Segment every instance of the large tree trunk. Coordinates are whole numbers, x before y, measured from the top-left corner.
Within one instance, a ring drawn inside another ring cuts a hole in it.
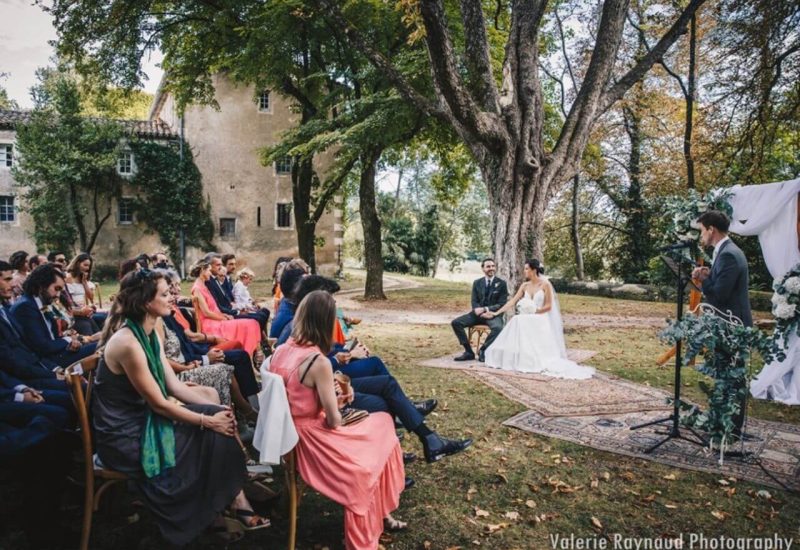
[[[687,167],[687,185],[690,190],[695,188],[695,179],[694,160],[692,152],[693,116],[694,103],[696,90],[696,17],[693,16],[690,23],[688,85],[686,97],[686,111],[684,143],[684,155]]]
[[[371,300],[386,299],[383,289],[383,270],[381,224],[377,211],[376,203],[375,182],[377,167],[377,162],[380,157],[380,151],[371,151],[362,155],[359,188],[359,196],[360,214],[364,236],[364,260],[367,273],[366,278],[364,298]]]
[[[315,239],[316,221],[312,216],[310,211],[311,191],[314,180],[312,158],[296,160],[292,167],[292,187],[294,216],[298,242],[298,255],[307,262],[311,269],[312,273],[316,273],[315,252],[314,243]]]

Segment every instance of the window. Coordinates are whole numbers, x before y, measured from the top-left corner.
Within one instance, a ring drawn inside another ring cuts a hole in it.
[[[133,200],[129,197],[122,197],[118,199],[118,224],[130,224],[134,223]]]
[[[275,169],[277,174],[290,174],[292,169],[292,158],[289,156],[285,156],[278,159],[275,163]]]
[[[15,196],[0,196],[0,222],[16,222],[15,211]]]
[[[221,239],[231,239],[235,238],[236,228],[236,218],[220,218],[219,222],[220,232],[219,234]]]
[[[258,108],[259,112],[270,112],[270,94],[268,90],[264,90],[259,94],[258,101]]]
[[[130,151],[124,151],[120,153],[117,162],[117,171],[119,175],[126,176],[133,175],[134,171],[134,164],[133,153]]]
[[[292,228],[292,203],[277,203],[276,224],[276,228]]]
[[[0,144],[0,167],[11,167],[13,163],[13,144]]]

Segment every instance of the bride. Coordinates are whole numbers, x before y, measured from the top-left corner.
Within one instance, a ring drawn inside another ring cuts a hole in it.
[[[570,379],[588,379],[595,373],[593,368],[579,365],[567,358],[560,311],[555,293],[549,280],[543,276],[544,270],[537,258],[525,262],[524,273],[525,281],[511,300],[491,316],[501,315],[516,305],[518,313],[513,317],[493,343],[485,351],[486,366],[522,373],[539,373],[554,377]]]

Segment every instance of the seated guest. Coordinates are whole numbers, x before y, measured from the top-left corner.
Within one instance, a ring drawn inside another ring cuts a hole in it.
[[[232,389],[234,401],[243,414],[247,415],[252,412],[251,402],[246,399],[257,402],[257,395],[259,388],[250,357],[241,347],[240,343],[233,341],[222,341],[222,337],[199,333],[202,339],[192,337],[195,333],[185,329],[184,323],[179,320],[182,313],[175,303],[175,298],[180,295],[180,278],[174,271],[168,270],[165,275],[173,299],[171,314],[162,318],[167,328],[174,332],[180,347],[179,351],[186,362],[196,362],[200,367],[216,363],[224,363],[230,365],[234,368],[235,383]]]
[[[0,300],[4,304],[0,308],[0,368],[8,374],[23,381],[35,388],[48,388],[68,391],[66,383],[63,379],[59,381],[56,371],[60,366],[53,361],[40,356],[31,349],[22,339],[22,329],[6,308],[12,293],[12,267],[6,262],[0,260]],[[44,380],[53,385],[43,386]]]
[[[224,267],[227,273],[233,274],[236,264],[235,256],[231,254],[224,256],[231,271],[227,270],[223,264],[223,257],[213,253],[206,256],[206,260],[209,261],[212,277],[205,283],[221,312],[232,316],[238,319],[253,319],[258,321],[260,329],[266,338],[266,325],[270,315],[269,309],[257,308],[253,311],[236,309],[233,305],[233,285],[230,279],[221,271]]]
[[[291,297],[296,285],[306,274],[304,270],[298,268],[294,269],[285,269],[281,277],[281,286],[283,293],[283,298],[271,324],[269,336],[276,339],[280,338],[286,326],[291,323],[296,308],[296,304]]]
[[[276,350],[271,362],[271,370],[284,379],[292,416],[300,439],[296,447],[298,471],[308,485],[345,508],[344,516],[345,544],[348,549],[377,548],[383,528],[398,529],[407,526],[392,517],[390,513],[397,508],[405,483],[402,452],[394,431],[391,416],[382,413],[373,414],[358,423],[343,427],[340,410],[349,400],[349,395],[337,395],[337,388],[329,362],[325,357],[329,350],[331,335],[330,329],[335,319],[335,304],[330,294],[319,291],[309,295],[298,308],[297,319],[291,339]]]
[[[74,410],[70,394],[66,391],[45,389],[40,391],[0,370],[0,412],[0,416],[8,417],[13,411],[17,411],[26,418],[36,416],[43,416],[51,420],[60,429],[74,424]]]
[[[151,257],[151,261],[153,268],[160,269],[166,269],[170,268],[167,255],[163,252],[157,252]]]
[[[131,272],[138,271],[142,268],[137,259],[130,259],[122,262],[119,269],[118,276],[118,280],[123,280],[124,276]]]
[[[269,522],[254,513],[242,490],[247,478],[244,452],[235,438],[236,428],[233,412],[227,407],[219,406],[179,380],[171,369],[167,368],[162,345],[154,329],[158,319],[171,313],[169,288],[162,275],[154,270],[128,274],[123,280],[103,331],[104,355],[99,364],[95,380],[92,404],[97,453],[105,466],[132,476],[150,509],[165,539],[177,546],[185,545],[216,520],[221,522],[219,512],[229,505],[232,516],[240,521],[247,530],[268,527]],[[186,405],[176,405],[171,396]]]
[[[47,263],[47,256],[39,254],[34,254],[29,257],[28,264],[28,273],[34,269],[38,266]]]
[[[212,278],[210,263],[200,259],[192,268],[190,275],[196,279],[192,289],[192,297],[197,298],[199,311],[195,312],[197,316],[198,329],[202,332],[221,336],[229,340],[235,340],[241,342],[245,351],[252,356],[261,341],[261,335],[258,322],[253,319],[235,319],[232,315],[223,313],[218,306],[206,283]]]
[[[58,269],[62,271],[66,268],[67,264],[67,260],[66,255],[62,252],[54,251],[48,252],[47,258],[48,262],[52,264]]]
[[[52,263],[37,267],[29,276],[23,286],[24,295],[11,307],[11,313],[21,329],[22,338],[29,347],[63,367],[67,366],[94,353],[96,347],[95,343],[84,344],[81,336],[61,336],[51,305],[59,298],[65,284],[63,274]]]
[[[88,327],[75,327],[80,334],[93,334],[98,331],[105,321],[107,313],[97,309],[101,304],[97,285],[91,281],[91,273],[93,265],[93,258],[88,253],[80,253],[71,261],[66,270],[66,291],[72,303],[72,313],[78,326],[79,321],[91,317],[94,326]],[[85,332],[93,328],[94,332]]]
[[[17,251],[11,255],[8,262],[14,270],[12,282],[12,302],[14,301],[22,295],[22,286],[29,272],[28,255],[26,251]]]
[[[279,257],[275,263],[272,275],[273,284],[272,289],[272,293],[274,301],[273,306],[273,311],[277,312],[282,296],[282,292],[280,286],[280,280],[286,265],[292,258],[290,257]]]
[[[258,308],[251,296],[248,288],[254,279],[255,275],[251,269],[245,267],[238,272],[237,277],[237,281],[233,288],[233,306],[237,309],[241,310],[254,309]]]

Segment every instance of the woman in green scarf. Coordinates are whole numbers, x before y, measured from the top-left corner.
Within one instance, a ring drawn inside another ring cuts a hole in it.
[[[237,440],[235,418],[230,408],[220,406],[218,397],[212,388],[188,386],[178,379],[168,364],[155,328],[161,317],[170,313],[172,297],[163,275],[146,269],[124,276],[103,333],[105,351],[97,372],[92,402],[97,453],[106,467],[126,473],[136,480],[165,538],[175,545],[185,545],[216,520],[222,524],[221,514],[228,506],[233,517],[249,530],[268,527],[269,521],[255,514],[241,489],[247,479],[246,458]],[[185,405],[177,404],[169,398],[174,398]]]

